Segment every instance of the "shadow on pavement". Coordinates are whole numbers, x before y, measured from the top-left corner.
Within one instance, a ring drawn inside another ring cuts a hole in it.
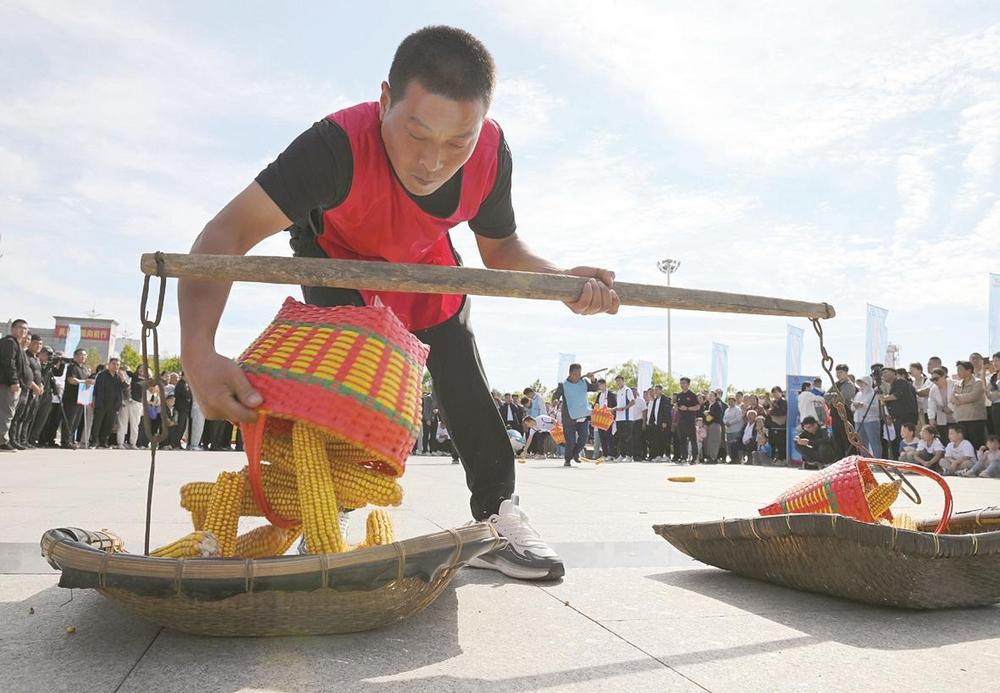
[[[670,571],[648,577],[653,580],[714,599],[740,610],[780,624],[809,636],[801,644],[831,641],[851,646],[890,651],[923,649],[996,638],[999,611],[997,607],[924,611],[914,611],[872,606],[832,597],[799,591],[744,577],[717,569]],[[762,643],[749,647],[769,651],[775,643]]]

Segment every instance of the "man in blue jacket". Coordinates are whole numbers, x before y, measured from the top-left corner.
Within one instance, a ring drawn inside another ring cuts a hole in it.
[[[587,393],[597,391],[598,385],[593,381],[594,373],[582,374],[582,368],[580,364],[575,363],[570,365],[567,379],[558,385],[553,395],[553,402],[561,401],[562,424],[565,436],[564,455],[564,467],[571,467],[571,461],[581,462],[579,455],[584,449],[590,433],[590,419],[591,409]]]

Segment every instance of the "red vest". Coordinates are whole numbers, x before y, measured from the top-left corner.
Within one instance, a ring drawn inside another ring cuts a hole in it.
[[[334,113],[327,117],[342,128],[350,141],[353,158],[353,179],[347,198],[339,205],[323,213],[323,231],[317,240],[320,247],[330,258],[455,266],[459,264],[450,242],[449,229],[476,216],[482,203],[492,190],[496,178],[498,149],[501,135],[498,125],[490,119],[485,119],[473,154],[463,167],[460,198],[456,211],[449,218],[437,218],[423,211],[405,190],[392,169],[381,138],[378,102],[368,102]],[[458,312],[464,298],[460,295],[362,291],[361,295],[369,306],[379,302],[392,309],[407,328],[414,331],[440,324]]]

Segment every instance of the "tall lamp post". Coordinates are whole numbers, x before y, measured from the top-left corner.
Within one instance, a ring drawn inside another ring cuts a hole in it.
[[[667,286],[670,287],[670,282],[671,274],[678,270],[681,263],[677,260],[667,258],[657,262],[657,268],[666,275],[667,281]],[[668,358],[668,378],[672,379],[672,348],[671,317],[671,311],[668,307],[667,312],[667,336]]]

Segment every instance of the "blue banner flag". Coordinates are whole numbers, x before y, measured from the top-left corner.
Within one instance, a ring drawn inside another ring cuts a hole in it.
[[[1000,274],[990,274],[989,324],[989,351],[991,355],[1000,351]]]
[[[724,397],[728,389],[728,352],[729,346],[718,343],[712,343],[711,385],[712,389],[721,389]]]
[[[786,348],[786,375],[796,374],[801,372],[802,368],[801,366],[803,347],[804,333],[803,329],[790,325],[787,325]]]
[[[875,363],[883,363],[889,343],[887,324],[888,310],[871,304],[867,304],[866,335],[866,369],[870,370],[871,366]]]

